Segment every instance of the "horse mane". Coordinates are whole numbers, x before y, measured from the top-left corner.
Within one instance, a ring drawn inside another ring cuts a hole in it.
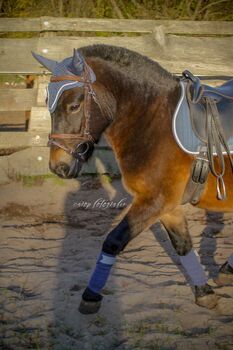
[[[143,55],[125,48],[110,45],[100,44],[95,44],[79,48],[80,52],[86,57],[94,57],[99,58],[103,60],[113,68],[117,69],[120,73],[128,79],[130,79],[135,82],[136,81],[142,86],[143,84],[144,87],[149,85],[153,90],[157,91],[161,89],[169,90],[175,88],[177,85],[177,78],[163,68],[156,62]]]

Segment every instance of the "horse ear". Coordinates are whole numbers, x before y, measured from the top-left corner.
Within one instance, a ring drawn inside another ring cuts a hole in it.
[[[33,52],[32,53],[33,57],[46,68],[50,71],[53,72],[57,64],[57,62],[53,60],[46,58],[40,55]]]
[[[75,69],[77,75],[81,75],[84,69],[84,66],[85,62],[84,58],[81,54],[77,49],[74,49],[74,52],[72,61],[72,65]]]

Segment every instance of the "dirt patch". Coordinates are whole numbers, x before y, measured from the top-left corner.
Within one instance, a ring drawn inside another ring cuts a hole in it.
[[[158,223],[136,238],[118,258],[108,283],[103,292],[104,298],[102,308],[98,314],[86,316],[79,314],[78,307],[82,292],[87,283],[106,234],[122,213],[122,208],[119,203],[128,204],[131,198],[125,192],[119,180],[85,178],[79,181],[71,180],[62,184],[46,178],[43,183],[26,186],[22,182],[12,183],[1,187],[0,217],[1,221],[0,288],[0,345],[2,349],[104,350],[150,350],[155,349],[172,350],[233,349],[233,287],[217,287],[213,281],[219,267],[233,251],[232,226],[233,215],[210,213],[187,206],[186,212],[195,247],[199,252],[210,278],[210,283],[221,297],[219,304],[214,310],[206,310],[195,305],[192,291],[188,282],[182,273],[178,258],[175,253],[163,228]],[[116,206],[110,206],[109,202],[114,202]]]
[[[5,207],[1,208],[0,209],[0,216],[7,218],[12,218],[17,217],[28,216],[34,210],[31,207],[13,202],[9,202]]]

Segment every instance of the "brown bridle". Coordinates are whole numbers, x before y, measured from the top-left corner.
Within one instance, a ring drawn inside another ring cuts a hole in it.
[[[89,71],[87,66],[85,65],[84,71],[84,75],[82,76],[67,75],[61,76],[51,76],[50,82],[56,82],[68,80],[82,82],[84,85],[84,124],[80,133],[78,134],[73,134],[65,133],[67,134],[57,133],[53,133],[49,134],[48,147],[53,145],[57,147],[62,149],[76,158],[81,160],[85,160],[81,157],[89,151],[89,146],[88,142],[93,144],[96,142],[95,138],[91,135],[90,130],[90,117],[91,99],[93,99],[101,109],[101,107],[96,97],[96,95],[92,87],[91,82],[89,79]],[[74,147],[76,148],[70,148],[64,145],[57,141],[57,139],[64,140],[83,140],[79,144]],[[86,147],[83,152],[78,152],[78,148],[86,142],[87,143]]]

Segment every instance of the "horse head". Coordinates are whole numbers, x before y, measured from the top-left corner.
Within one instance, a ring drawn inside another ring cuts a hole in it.
[[[51,115],[51,132],[49,136],[50,156],[50,160],[49,164],[51,171],[63,178],[73,178],[78,176],[84,162],[88,160],[92,154],[94,149],[94,145],[98,142],[101,135],[110,122],[109,116],[106,112],[105,103],[102,101],[104,96],[106,101],[106,89],[101,84],[97,83],[95,73],[78,50],[74,50],[73,57],[67,58],[60,62],[49,59],[37,54],[33,53],[34,58],[50,71],[52,72],[52,76],[48,85],[47,92],[47,105]]]

